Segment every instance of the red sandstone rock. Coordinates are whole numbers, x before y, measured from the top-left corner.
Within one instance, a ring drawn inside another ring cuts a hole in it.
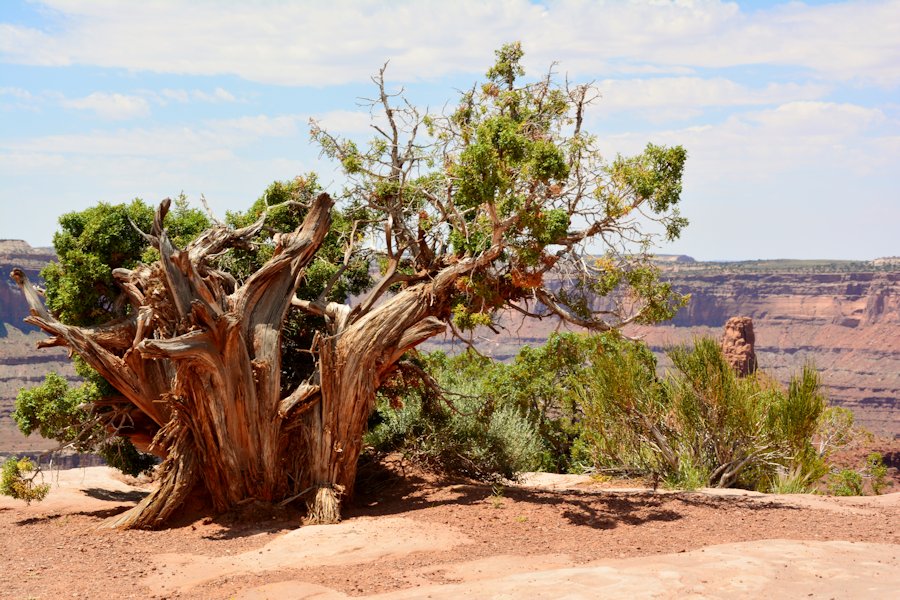
[[[753,373],[757,367],[757,360],[754,347],[755,339],[752,320],[748,317],[732,317],[726,322],[722,344],[722,349],[726,360],[739,375],[743,377]]]

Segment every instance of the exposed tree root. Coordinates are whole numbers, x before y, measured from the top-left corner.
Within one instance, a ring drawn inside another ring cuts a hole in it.
[[[200,471],[192,452],[185,449],[187,436],[183,434],[178,447],[160,467],[159,486],[154,490],[137,505],[125,512],[109,519],[102,524],[100,528],[143,529],[154,529],[163,526],[183,505],[195,489]]]
[[[312,500],[307,503],[308,513],[302,524],[307,525],[334,524],[340,522],[341,518],[340,511],[340,501],[343,491],[343,487],[339,485],[323,485],[318,487]]]

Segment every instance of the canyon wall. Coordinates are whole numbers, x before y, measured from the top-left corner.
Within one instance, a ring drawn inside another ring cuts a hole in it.
[[[54,371],[74,382],[77,378],[65,350],[60,348],[36,350],[37,342],[47,337],[37,329],[24,323],[23,319],[28,315],[28,307],[23,296],[9,276],[13,267],[23,268],[31,280],[38,281],[40,269],[56,257],[50,248],[31,248],[27,243],[17,240],[0,240],[0,452],[42,451],[55,447],[56,443],[34,435],[27,438],[20,433],[10,416],[13,410],[15,397],[21,388],[40,383],[48,372]]]
[[[775,261],[763,268],[746,265],[702,265],[667,269],[666,274],[680,291],[691,294],[691,301],[670,324],[637,330],[656,351],[670,345],[687,342],[699,335],[721,336],[724,323],[731,316],[747,316],[753,319],[759,367],[786,382],[805,362],[811,362],[819,370],[832,402],[852,409],[860,423],[881,436],[900,437],[900,270],[892,270],[893,264],[861,263],[837,263],[830,265],[807,266],[798,261]]]

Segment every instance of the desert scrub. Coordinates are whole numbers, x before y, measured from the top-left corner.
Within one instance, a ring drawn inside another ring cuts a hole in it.
[[[515,480],[520,472],[536,470],[540,467],[546,450],[535,423],[513,404],[497,403],[481,389],[485,379],[475,376],[476,366],[467,359],[449,359],[439,353],[425,357],[429,369],[443,390],[439,395],[432,387],[411,385],[408,380],[391,389],[389,385],[380,396],[364,441],[371,451],[377,453],[399,451],[407,458],[427,468],[490,482]]]
[[[70,448],[78,452],[92,452],[98,454],[110,466],[132,476],[150,472],[159,461],[152,455],[139,452],[127,437],[110,436],[104,424],[104,413],[86,408],[104,397],[114,395],[115,391],[97,374],[76,357],[75,364],[77,373],[86,380],[78,386],[72,386],[61,376],[52,372],[47,374],[42,384],[20,391],[17,396],[12,417],[21,432],[27,436],[37,432],[44,438],[57,440],[62,448]]]
[[[858,496],[865,495],[867,488],[874,496],[882,493],[887,485],[887,468],[883,461],[883,456],[876,451],[868,455],[862,467],[858,469],[840,469],[829,473],[827,480],[827,489],[830,494],[840,496]]]
[[[674,367],[662,377],[658,376],[655,359],[645,345],[621,339],[598,346],[578,390],[578,404],[583,414],[576,459],[598,469],[618,468],[630,473],[657,474],[671,487],[694,489],[698,487],[738,487],[768,492],[779,486],[804,491],[827,471],[824,459],[812,442],[827,408],[817,372],[809,365],[796,375],[786,389],[761,371],[741,379],[725,360],[717,341],[706,337],[689,346],[675,347],[668,352]],[[787,482],[784,473],[792,473]]]
[[[40,484],[34,483],[39,471],[29,458],[10,457],[5,461],[0,469],[0,493],[27,502],[44,500],[50,489],[50,485],[45,483]]]

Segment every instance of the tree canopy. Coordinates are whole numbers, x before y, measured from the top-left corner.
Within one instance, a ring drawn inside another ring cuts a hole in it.
[[[219,511],[251,498],[269,502],[302,496],[307,502],[310,523],[339,519],[340,500],[352,494],[362,437],[379,388],[396,372],[417,368],[403,356],[425,340],[448,330],[459,338],[478,326],[492,326],[505,311],[531,318],[552,318],[599,332],[669,318],[685,300],[660,280],[648,254],[658,235],[675,239],[687,222],[677,213],[686,151],[649,144],[640,155],[606,160],[585,127],[587,107],[599,97],[593,86],[560,82],[552,70],[537,80],[525,80],[518,43],[501,48],[485,82],[462,94],[455,108],[445,114],[426,114],[387,87],[383,68],[374,79],[373,138],[367,145],[341,138],[312,123],[312,136],[325,155],[340,162],[348,183],[337,199],[322,191],[313,174],[273,184],[246,213],[229,214],[223,223],[180,201],[164,201],[154,212],[140,201],[123,206],[104,205],[64,216],[54,241],[61,261],[46,271],[46,304],[21,270],[14,273],[32,308],[31,321],[52,336],[42,345],[69,347],[111,387],[88,401],[89,414],[113,436],[124,436],[162,458],[159,488],[113,525],[147,527],[165,523],[192,493],[204,492]]]

